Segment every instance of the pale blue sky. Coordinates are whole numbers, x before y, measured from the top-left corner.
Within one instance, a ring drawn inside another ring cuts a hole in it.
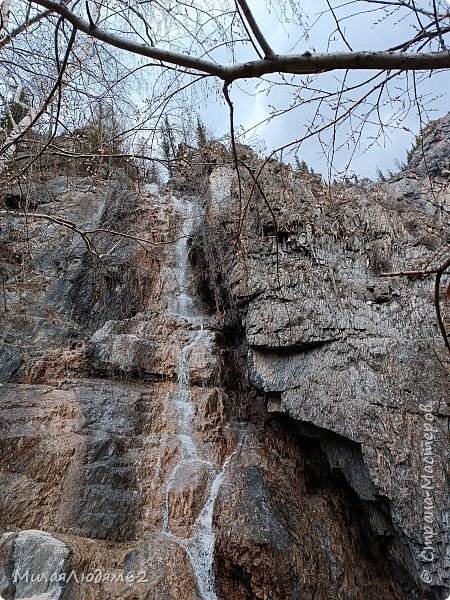
[[[394,128],[386,130],[386,139],[380,139],[377,126],[370,124],[366,125],[359,145],[350,140],[334,157],[334,164],[337,171],[342,171],[353,152],[350,169],[359,175],[375,178],[377,169],[397,171],[395,161],[403,161],[420,127],[417,110],[411,109],[398,129]],[[250,4],[261,28],[267,36],[274,51],[282,53],[291,51],[301,53],[307,50],[326,51],[329,43],[328,37],[334,26],[331,15],[325,15],[312,27],[308,41],[302,35],[300,29],[294,22],[283,27],[273,12],[269,12],[262,0],[250,0]],[[341,23],[347,39],[354,50],[383,50],[394,44],[407,39],[413,35],[412,22],[407,19],[400,21],[389,21],[374,28],[372,12],[366,15],[360,14],[351,19],[346,19]],[[259,82],[252,80],[233,85],[231,93],[235,103],[236,122],[246,129],[254,125],[269,115],[269,103],[278,107],[289,104],[293,94],[290,88],[278,88],[268,95],[264,94],[253,95]],[[253,130],[249,140],[268,151],[290,141],[300,134],[302,128],[312,117],[315,107],[310,105],[301,107]],[[420,91],[432,101],[422,115],[424,121],[440,117],[448,113],[448,90],[450,86],[450,71],[434,73],[421,84]],[[216,102],[211,101],[204,104],[202,110],[203,118],[216,136],[226,134],[227,120],[227,109],[219,97]],[[328,166],[316,139],[302,145],[299,155],[317,171],[327,175]],[[328,9],[325,0],[304,0],[302,4],[303,10],[308,13],[308,20],[310,24],[315,22],[319,13]],[[387,120],[398,106],[398,102],[394,107],[390,103],[380,109],[383,118]],[[329,46],[329,50],[347,50],[342,40],[338,36]],[[331,85],[336,76],[343,77],[341,72],[334,74],[323,74],[319,81]],[[337,133],[337,146],[345,142],[344,130]],[[359,3],[357,9],[367,8],[367,3]],[[393,84],[392,94],[399,95]],[[324,117],[331,118],[332,114],[325,113]],[[244,58],[257,58],[248,54]],[[352,81],[361,76],[354,75]]]

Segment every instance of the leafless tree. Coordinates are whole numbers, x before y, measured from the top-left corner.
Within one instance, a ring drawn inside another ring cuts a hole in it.
[[[202,98],[220,93],[229,110],[231,144],[234,149],[236,143],[235,108],[239,87],[248,93],[271,94],[282,88],[285,105],[279,100],[263,118],[271,120],[286,113],[298,114],[299,131],[273,152],[297,151],[309,138],[316,137],[326,157],[330,180],[336,154],[342,145],[350,145],[350,158],[365,135],[369,145],[401,125],[412,108],[418,111],[420,123],[425,123],[427,98],[420,85],[432,74],[450,68],[450,5],[443,0],[327,0],[315,16],[304,14],[298,2],[291,0],[249,3],[245,0],[180,0],[164,2],[157,0],[2,0],[0,7],[0,99],[7,114],[10,101],[24,105],[17,123],[12,113],[8,114],[12,127],[5,133],[0,154],[3,181],[9,177],[4,170],[22,138],[33,128],[48,135],[47,148],[55,136],[74,121],[74,115],[84,114],[94,99],[103,96],[120,106],[126,119],[121,138],[137,136],[148,143],[146,155],[151,157],[158,147],[158,136],[169,113],[177,123],[185,111],[185,101],[200,87]],[[279,23],[287,28],[294,22],[296,35],[290,53],[279,53],[269,31],[264,32],[261,23],[268,10]],[[437,283],[448,266],[447,259],[435,271]],[[440,315],[438,297],[437,310],[446,344],[450,347]],[[389,39],[387,47],[375,47],[377,39]],[[367,36],[356,35],[359,29],[370,25]],[[135,140],[129,147],[131,155],[138,148]],[[366,37],[371,47],[359,47]],[[28,92],[26,104],[21,93],[25,88]]]
[[[282,24],[295,21],[297,26],[293,48],[303,45],[303,53],[279,54],[257,23],[268,11],[263,2],[252,10],[246,0],[216,0],[212,3],[196,0],[166,2],[138,0],[128,1],[90,0],[86,2],[42,0],[3,0],[1,4],[0,38],[2,83],[0,90],[4,106],[25,87],[31,91],[31,105],[21,124],[16,123],[2,148],[3,162],[7,161],[14,149],[16,140],[34,124],[56,132],[59,121],[67,121],[69,112],[89,103],[91,96],[108,95],[118,99],[120,86],[127,79],[127,87],[135,90],[130,129],[147,130],[153,143],[163,114],[170,110],[177,111],[176,104],[181,94],[197,85],[215,87],[219,82],[230,108],[233,95],[232,84],[244,86],[255,79],[259,84],[258,93],[273,93],[278,88],[289,89],[285,106],[273,106],[268,119],[314,106],[313,115],[285,149],[296,148],[311,136],[320,136],[331,168],[336,150],[350,138],[355,149],[365,126],[377,124],[379,133],[370,136],[377,139],[391,127],[399,127],[410,106],[416,104],[419,80],[431,72],[450,67],[450,56],[446,43],[450,30],[449,6],[440,0],[427,0],[421,5],[412,0],[352,0],[332,5],[329,0],[311,25],[295,1],[285,0],[271,9]],[[389,29],[390,47],[354,49],[353,31],[372,22],[374,31]],[[327,51],[315,52],[314,47],[318,26]],[[382,113],[383,102],[393,106],[388,117]],[[347,136],[337,135],[339,128],[346,129]],[[322,34],[329,27],[328,38]]]

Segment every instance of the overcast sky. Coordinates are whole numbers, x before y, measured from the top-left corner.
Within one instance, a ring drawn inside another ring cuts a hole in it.
[[[360,143],[346,143],[345,129],[338,133],[337,145],[345,145],[333,158],[336,171],[342,171],[353,153],[350,170],[361,176],[377,178],[377,169],[397,171],[396,160],[402,162],[406,159],[406,154],[420,128],[417,110],[412,109],[399,127],[386,130],[387,138],[381,139],[376,124],[366,124]],[[282,25],[273,8],[270,12],[262,0],[250,0],[256,19],[276,53],[301,53],[305,51],[349,50],[337,35],[330,45],[329,36],[335,27],[329,12],[318,19],[320,13],[327,10],[327,3],[321,0],[302,0],[302,6],[310,25],[316,22],[307,41],[296,23]],[[359,2],[342,9],[344,18],[342,26],[346,38],[353,50],[383,50],[412,36],[414,23],[407,19],[386,21],[374,27],[374,10],[349,19],[350,14],[367,9],[368,3]],[[233,85],[231,92],[234,102],[237,123],[245,129],[252,127],[268,116],[270,111],[269,105],[288,106],[292,98],[292,90],[288,87],[278,87],[269,94],[253,94],[260,83],[254,79]],[[263,151],[269,151],[291,141],[301,134],[301,130],[312,118],[315,106],[310,105],[301,107],[253,130],[248,139]],[[429,74],[419,88],[420,92],[427,95],[427,110],[422,112],[423,121],[440,117],[448,112],[448,90],[450,86],[450,71]],[[203,118],[215,136],[219,137],[227,132],[228,111],[219,95],[216,102],[209,98],[202,109]],[[328,175],[328,166],[317,140],[312,140],[301,146],[299,154],[316,171]],[[398,110],[401,99],[395,84],[390,91],[400,99],[394,104],[388,103],[380,109],[384,120],[393,117]],[[343,77],[341,72],[334,74],[323,74],[320,80],[324,85],[335,85],[336,76]],[[249,53],[244,58],[253,59],[258,57]],[[354,80],[362,75],[354,73]]]

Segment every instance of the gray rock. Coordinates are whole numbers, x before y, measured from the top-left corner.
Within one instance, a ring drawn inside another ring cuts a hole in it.
[[[242,193],[239,201],[235,182],[232,201],[215,189],[223,183],[222,171],[212,173],[209,212],[204,224],[203,245],[209,268],[210,295],[217,298],[217,265],[221,265],[221,280],[228,284],[228,311],[238,308],[248,344],[248,366],[250,381],[266,399],[269,410],[337,434],[360,445],[362,454],[356,462],[342,449],[326,449],[330,464],[338,465],[352,487],[361,498],[385,497],[389,500],[394,522],[408,541],[416,558],[418,574],[425,569],[436,584],[450,586],[449,564],[445,552],[448,535],[449,498],[446,477],[446,403],[448,399],[450,360],[436,324],[432,278],[381,277],[383,273],[421,269],[442,263],[450,233],[449,223],[439,206],[450,208],[448,157],[450,140],[450,116],[428,128],[423,141],[432,181],[427,180],[424,158],[419,147],[413,156],[408,170],[387,182],[341,187],[325,192],[317,178],[294,172],[291,168],[268,161],[259,178],[259,191],[250,196],[254,181],[244,168],[241,173]],[[262,163],[255,157],[246,157],[250,169],[258,173]],[[240,252],[227,253],[240,229]],[[247,207],[239,222],[239,202]],[[216,247],[214,260],[208,259],[211,247]],[[442,306],[449,323],[448,303]],[[433,551],[426,551],[433,539]],[[436,194],[430,195],[431,184]]]
[[[221,144],[211,143],[200,151],[182,146],[175,176],[162,194],[150,186],[137,193],[117,181],[89,183],[83,178],[55,178],[32,198],[40,213],[61,216],[90,231],[111,229],[93,234],[96,257],[77,234],[43,219],[30,219],[26,230],[13,202],[0,233],[0,272],[4,278],[1,337],[1,501],[3,530],[15,532],[39,527],[53,533],[70,552],[71,566],[83,572],[90,563],[121,577],[133,567],[148,569],[145,585],[131,591],[138,598],[190,600],[197,596],[195,575],[183,544],[162,532],[162,510],[179,537],[188,537],[214,478],[229,457],[214,512],[216,582],[222,598],[395,600],[444,599],[449,584],[445,551],[447,530],[446,435],[445,406],[450,365],[435,321],[432,280],[382,276],[383,272],[409,270],[437,264],[450,232],[441,205],[448,204],[448,176],[445,170],[446,136],[425,138],[433,170],[435,197],[432,202],[420,157],[413,156],[408,170],[387,182],[325,188],[318,177],[298,173],[272,159],[267,162],[252,196],[253,176],[263,164],[248,147],[238,146],[238,153],[251,169],[242,171],[241,213],[232,157]],[[130,597],[130,588],[121,580],[69,587],[63,598]],[[10,576],[18,533],[9,533],[0,549],[2,591],[15,599]],[[193,429],[201,458],[174,472],[182,453],[183,439]],[[191,408],[181,416],[184,404],[175,405],[180,380],[190,382]],[[198,211],[195,233],[187,243],[186,208],[194,197]],[[34,539],[37,568],[48,554],[46,533]],[[55,590],[35,588],[23,592],[47,596]],[[174,487],[163,504],[169,479]],[[149,240],[144,246],[126,235]],[[185,361],[181,378],[180,355]]]
[[[9,547],[10,554],[7,562],[8,572],[2,572],[0,593],[12,600],[59,600],[68,577],[66,573],[67,560],[69,556],[69,550],[65,544],[45,531],[35,530],[25,530],[15,534],[4,534],[0,541],[0,545],[5,545]]]

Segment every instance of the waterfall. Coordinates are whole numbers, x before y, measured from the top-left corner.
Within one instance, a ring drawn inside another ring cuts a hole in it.
[[[195,225],[195,211],[200,209],[195,202],[183,202],[171,196],[174,211],[183,219],[180,235],[173,247],[173,262],[169,276],[167,300],[167,315],[173,318],[179,318],[188,324],[190,341],[180,349],[177,367],[177,386],[172,399],[180,448],[180,457],[177,463],[172,469],[167,480],[161,508],[162,526],[162,533],[184,548],[189,558],[197,583],[198,590],[202,600],[218,600],[215,590],[213,566],[215,536],[212,523],[215,502],[224,479],[227,466],[234,453],[227,458],[221,467],[206,459],[207,451],[202,441],[196,435],[193,421],[195,414],[195,406],[192,399],[190,375],[191,357],[194,350],[198,347],[207,352],[211,352],[211,331],[207,328],[211,318],[201,311],[197,300],[190,291],[188,251],[189,238]],[[203,506],[190,529],[190,535],[185,537],[176,534],[171,530],[170,515],[170,496],[174,489],[179,473],[186,469],[207,471],[209,475],[209,486],[207,496]]]
[[[203,325],[207,320],[207,316],[200,311],[197,306],[197,300],[191,293],[189,289],[189,263],[188,259],[189,245],[189,240],[196,222],[199,210],[197,203],[180,200],[172,195],[171,200],[176,213],[181,216],[183,220],[178,239],[175,241],[173,250],[174,262],[172,266],[172,278],[169,273],[169,281],[172,280],[169,290],[168,299],[168,315],[182,317],[191,323],[196,323]]]
[[[229,461],[235,453],[234,451],[226,460],[220,470],[216,474],[211,486],[207,500],[194,526],[194,534],[188,541],[186,547],[192,565],[195,573],[200,594],[203,600],[217,600],[217,596],[215,590],[215,585],[213,567],[215,536],[212,524],[214,505],[225,475],[225,471]]]

